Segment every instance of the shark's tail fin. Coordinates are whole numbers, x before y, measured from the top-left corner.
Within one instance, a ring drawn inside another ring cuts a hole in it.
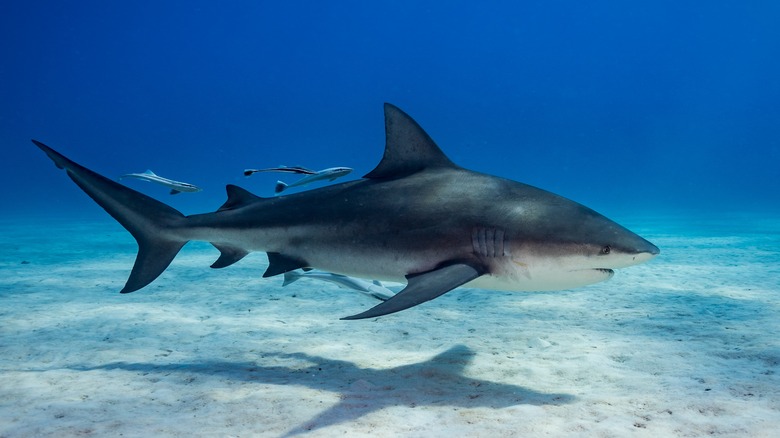
[[[185,216],[177,210],[141,193],[120,184],[94,172],[74,162],[42,143],[32,140],[35,145],[45,152],[58,168],[66,170],[69,177],[85,192],[132,234],[138,243],[138,253],[131,273],[121,293],[129,293],[145,287],[160,275],[169,265],[179,251],[188,241],[179,230],[183,229],[186,222]]]

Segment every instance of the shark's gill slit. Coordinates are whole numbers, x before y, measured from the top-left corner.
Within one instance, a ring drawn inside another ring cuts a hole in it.
[[[492,258],[503,257],[509,255],[508,247],[506,244],[506,238],[504,230],[500,228],[481,227],[477,227],[472,230],[472,248],[475,254],[483,257]]]

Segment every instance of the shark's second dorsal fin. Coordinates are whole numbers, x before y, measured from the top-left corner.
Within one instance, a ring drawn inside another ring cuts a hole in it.
[[[257,196],[242,188],[231,184],[228,184],[226,188],[228,199],[217,211],[223,211],[238,208],[244,206],[262,199],[261,197]]]
[[[386,131],[386,145],[383,157],[377,167],[365,176],[365,178],[397,178],[409,175],[427,168],[442,167],[457,167],[440,149],[425,131],[408,115],[392,104],[385,103],[384,107]]]

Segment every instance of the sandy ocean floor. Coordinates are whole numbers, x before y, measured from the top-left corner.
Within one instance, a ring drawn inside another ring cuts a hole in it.
[[[780,415],[780,217],[741,216],[716,220],[687,217],[619,220],[662,248],[662,255],[648,264],[618,271],[611,281],[570,291],[545,293],[510,293],[461,288],[416,308],[375,320],[339,321],[376,304],[371,298],[314,280],[302,280],[282,289],[280,278],[262,279],[266,255],[254,254],[224,270],[209,269],[218,252],[206,243],[190,243],[158,280],[139,292],[119,295],[135,256],[135,244],[129,234],[108,218],[85,223],[56,220],[4,221],[0,233],[0,437],[125,436],[321,437],[326,436],[498,437],[523,436],[734,436],[777,437]]]

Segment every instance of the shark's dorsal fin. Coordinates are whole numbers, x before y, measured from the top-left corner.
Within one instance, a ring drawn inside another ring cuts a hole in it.
[[[443,167],[458,168],[440,149],[425,131],[408,115],[392,104],[385,103],[384,107],[386,131],[386,145],[383,157],[378,166],[364,177],[367,178],[397,178],[409,175],[428,168]]]
[[[217,211],[223,211],[238,208],[253,203],[264,198],[255,195],[244,189],[234,185],[230,184],[226,186],[226,188],[228,199]]]
[[[147,169],[143,174],[153,176],[157,176],[151,169]]]

